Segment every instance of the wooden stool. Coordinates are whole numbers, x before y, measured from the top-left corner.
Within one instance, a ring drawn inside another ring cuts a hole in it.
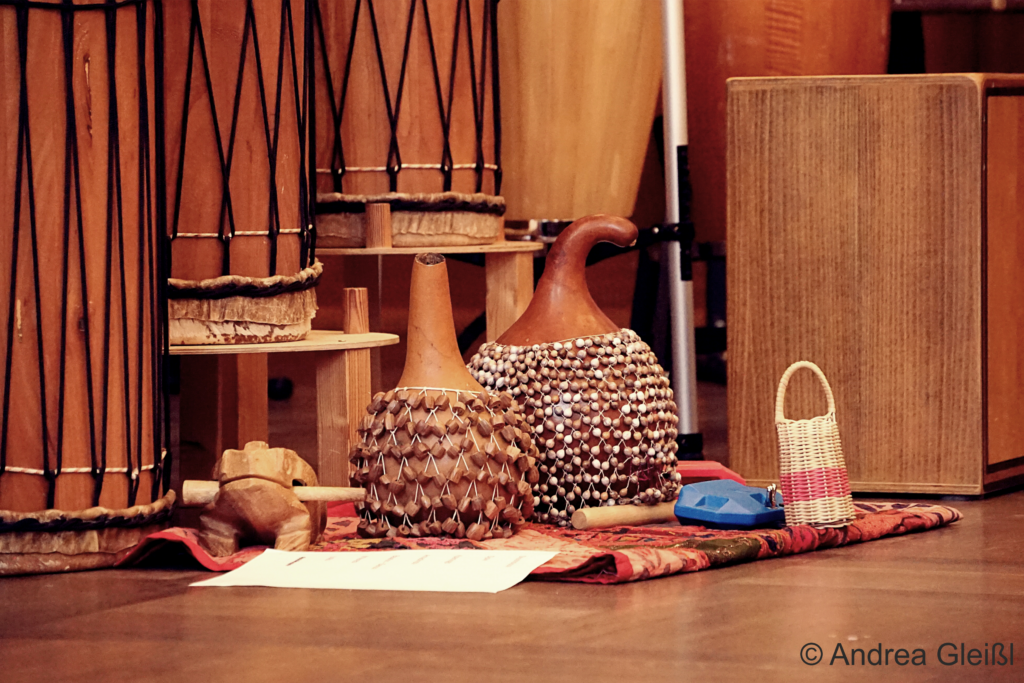
[[[324,486],[344,486],[348,484],[348,454],[356,433],[359,418],[371,400],[371,381],[370,348],[399,343],[398,335],[368,332],[367,291],[361,288],[345,288],[345,332],[313,330],[301,341],[262,344],[171,346],[170,355],[189,356],[191,376],[206,377],[206,381],[182,387],[183,427],[187,422],[193,439],[214,457],[229,449],[237,448],[250,441],[268,441],[267,353],[313,352],[316,367],[317,411],[317,454],[307,458]]]

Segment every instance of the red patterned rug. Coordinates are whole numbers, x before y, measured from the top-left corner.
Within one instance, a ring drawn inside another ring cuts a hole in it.
[[[600,583],[622,583],[837,547],[942,527],[961,519],[960,511],[946,506],[914,503],[857,503],[857,521],[842,529],[818,529],[808,526],[748,531],[727,531],[668,525],[640,527],[618,527],[593,531],[579,531],[529,523],[511,538],[476,542],[465,539],[436,538],[406,539],[362,539],[355,536],[356,519],[351,504],[331,508],[324,542],[312,549],[333,552],[372,550],[459,548],[555,550],[560,554],[531,573],[535,579]],[[246,548],[229,557],[213,558],[198,545],[198,534],[194,529],[175,528],[152,534],[120,561],[118,566],[159,565],[174,561],[184,553],[211,571],[231,571],[263,552],[263,547]]]

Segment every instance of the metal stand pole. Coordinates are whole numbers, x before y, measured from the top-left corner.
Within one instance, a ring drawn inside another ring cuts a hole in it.
[[[678,227],[679,240],[666,243],[669,270],[673,377],[672,381],[679,417],[679,459],[701,459],[703,450],[702,436],[698,430],[693,295],[691,251],[693,239],[693,229],[689,214],[690,188],[687,155],[687,122],[683,0],[662,0],[664,59],[663,94],[666,201],[666,223]]]

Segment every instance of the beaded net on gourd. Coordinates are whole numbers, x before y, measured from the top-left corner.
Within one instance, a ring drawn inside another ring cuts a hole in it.
[[[424,388],[400,388],[375,395],[359,428],[361,443],[353,449],[350,458],[356,469],[352,479],[367,490],[367,499],[360,513],[359,534],[370,537],[445,535],[476,540],[508,536],[534,512],[532,485],[538,481],[537,449],[517,405],[509,394],[484,391],[476,393]]]
[[[485,343],[469,362],[470,373],[485,387],[509,391],[524,409],[526,422],[532,430],[540,452],[538,482],[534,487],[539,521],[565,525],[578,508],[620,504],[651,504],[674,500],[681,476],[675,472],[678,418],[668,377],[647,345],[631,330],[623,329],[618,332],[532,346],[509,346]]]

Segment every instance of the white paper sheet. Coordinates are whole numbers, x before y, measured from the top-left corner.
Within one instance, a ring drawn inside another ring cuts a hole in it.
[[[239,568],[211,579],[191,584],[202,587],[260,586],[290,588],[463,592],[497,593],[521,582],[530,572],[555,556],[557,552],[516,550],[413,550],[354,552],[285,552],[271,549]]]

